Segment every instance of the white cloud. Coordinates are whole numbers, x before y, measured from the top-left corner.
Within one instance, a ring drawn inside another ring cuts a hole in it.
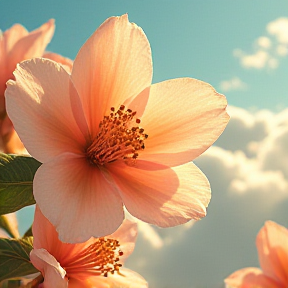
[[[234,57],[239,58],[240,64],[245,68],[263,69],[265,68],[272,69],[276,69],[279,65],[279,61],[281,57],[285,57],[288,53],[288,18],[279,18],[267,24],[266,28],[268,35],[258,37],[255,41],[254,45],[253,52],[245,52],[238,48],[233,51]]]
[[[270,39],[267,37],[262,36],[260,37],[256,40],[256,44],[260,47],[265,49],[269,49],[270,48],[272,44]]]
[[[284,18],[279,18],[274,21],[270,22],[267,26],[267,30],[269,34],[274,35],[277,39],[279,43],[284,43],[288,44],[288,18],[286,18],[282,17]]]
[[[151,242],[147,242],[144,235],[140,233],[135,252],[131,257],[127,264],[145,277],[149,282],[151,288],[165,288],[180,287],[184,288],[199,287],[213,288],[222,287],[223,279],[231,273],[238,269],[250,266],[259,266],[255,241],[255,237],[266,220],[272,220],[287,227],[288,181],[288,109],[276,113],[266,110],[255,111],[251,112],[237,107],[228,107],[231,118],[227,128],[216,144],[220,147],[214,146],[209,149],[195,162],[207,176],[211,184],[212,190],[212,200],[208,207],[208,214],[206,218],[195,223],[192,229],[183,226],[167,229],[161,229],[153,227],[154,232],[162,239],[162,246],[157,248]]]
[[[245,84],[239,77],[234,77],[228,80],[225,80],[220,82],[220,89],[225,92],[235,90],[243,90],[247,88],[246,82]]]

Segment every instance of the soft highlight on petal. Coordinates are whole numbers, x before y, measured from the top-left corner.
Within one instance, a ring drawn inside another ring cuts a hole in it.
[[[89,127],[93,137],[97,132],[99,123],[105,114],[109,113],[112,106],[118,109],[120,105],[124,104],[125,100],[131,97],[135,97],[145,88],[151,84],[152,76],[152,65],[150,45],[142,29],[135,24],[129,22],[127,14],[120,17],[112,17],[106,20],[94,33],[81,48],[75,59],[72,72],[72,78],[76,88],[81,98]]]
[[[44,287],[47,288],[67,288],[68,286],[68,282],[66,278],[65,277],[66,273],[65,271],[60,265],[55,258],[44,249],[33,249],[30,253],[30,259],[33,265],[39,270],[40,270],[44,278]]]
[[[39,206],[42,212],[56,228],[59,233],[59,239],[64,242],[74,243],[87,241],[91,236],[98,237],[104,236],[112,233],[119,227],[123,220],[124,216],[121,199],[113,186],[106,180],[98,169],[90,165],[85,158],[72,154],[66,153],[49,162],[43,164],[37,171],[34,178],[34,182],[33,191],[35,199]]]
[[[227,124],[229,117],[226,111],[227,102],[225,97],[215,91],[213,87],[206,83],[195,79],[187,78],[181,78],[166,81],[152,85],[150,91],[149,99],[144,114],[141,119],[141,125],[149,136],[145,143],[145,149],[140,156],[143,160],[156,162],[169,166],[177,166],[191,161],[197,157],[213,144],[223,131]]]
[[[53,61],[46,59],[33,59],[20,63],[14,73],[16,81],[9,80],[5,94],[6,98],[7,111],[21,140],[24,142],[26,148],[31,155],[41,162],[46,162],[49,158],[66,151],[70,151],[76,153],[82,153],[85,142],[84,134],[88,134],[85,130],[85,126],[80,126],[77,118],[84,117],[80,107],[78,107],[78,116],[73,109],[73,102],[78,96],[70,80],[69,75],[60,65]]]
[[[122,197],[124,205],[131,214],[141,220],[162,227],[169,227],[185,223],[192,219],[200,219],[206,215],[206,207],[210,200],[210,188],[208,180],[205,176],[192,162],[172,169],[166,166],[161,165],[139,160],[135,166],[127,166],[124,162],[109,166],[113,178],[118,187]]]

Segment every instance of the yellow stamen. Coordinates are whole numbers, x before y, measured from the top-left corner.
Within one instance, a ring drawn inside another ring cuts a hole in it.
[[[67,276],[71,275],[75,273],[87,273],[95,275],[102,275],[107,277],[109,273],[114,274],[115,272],[119,274],[119,270],[122,265],[121,263],[118,263],[123,253],[120,249],[120,244],[118,240],[106,238],[101,237],[97,239],[94,243],[89,246],[83,251],[70,260],[68,266],[64,267],[67,273]]]
[[[125,110],[125,106],[122,104],[116,112],[115,108],[111,106],[111,112],[109,116],[105,116],[99,125],[99,131],[97,135],[90,145],[86,150],[86,155],[91,164],[96,165],[101,165],[101,166],[119,159],[137,159],[139,155],[138,151],[145,149],[144,140],[148,138],[148,135],[144,133],[144,129],[137,126],[132,126],[136,112],[129,109]],[[141,120],[137,118],[135,121],[136,124],[140,124]]]

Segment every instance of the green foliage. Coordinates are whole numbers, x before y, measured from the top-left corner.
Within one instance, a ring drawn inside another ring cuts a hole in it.
[[[9,155],[0,153],[0,215],[10,213],[18,210],[26,206],[31,205],[36,203],[33,196],[33,179],[35,174],[41,163],[31,157],[27,156],[23,156]]]
[[[33,248],[33,237],[28,237],[21,239],[12,239],[0,238],[0,281],[11,278],[19,277],[38,272],[38,270],[34,267],[30,261],[30,257],[29,256],[30,252]]]

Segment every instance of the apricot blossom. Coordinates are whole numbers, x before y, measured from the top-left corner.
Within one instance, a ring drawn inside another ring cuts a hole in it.
[[[123,205],[134,216],[143,221],[163,227],[175,226],[193,219],[200,219],[206,215],[206,209],[211,197],[210,185],[206,177],[191,161],[210,147],[223,131],[229,118],[226,112],[226,98],[214,90],[209,84],[195,79],[187,78],[174,79],[151,85],[152,75],[152,62],[150,45],[142,29],[135,24],[129,22],[127,15],[107,19],[94,33],[81,48],[74,61],[71,76],[61,65],[46,59],[34,59],[20,63],[14,73],[16,81],[9,81],[6,92],[7,110],[16,130],[29,153],[43,164],[35,174],[33,188],[34,197],[42,212],[56,228],[62,242],[84,242],[92,236],[99,237],[115,232],[124,219]]]
[[[235,272],[225,279],[226,287],[237,288],[284,288],[288,287],[288,230],[284,227],[272,221],[267,221],[262,229],[258,232],[256,243],[258,251],[260,265],[262,269],[251,267],[242,269]]]
[[[33,249],[30,253],[30,258],[33,265],[42,272],[44,282],[40,286],[44,288],[59,288],[63,287],[74,288],[78,288],[83,287],[87,288],[100,287],[105,288],[120,287],[116,284],[121,284],[121,287],[128,287],[143,288],[148,287],[146,281],[138,274],[122,266],[125,260],[133,251],[137,234],[137,224],[126,219],[117,231],[111,235],[101,238],[92,238],[83,243],[71,244],[61,242],[53,225],[44,216],[36,204],[35,216],[32,228],[34,238],[33,245]]]
[[[69,59],[53,53],[49,53],[45,52],[46,47],[52,38],[55,29],[54,20],[52,19],[37,29],[29,33],[21,24],[15,24],[3,33],[0,30],[0,151],[7,153],[20,153],[23,149],[23,145],[19,139],[18,135],[15,132],[12,124],[6,113],[5,104],[4,92],[6,88],[6,82],[10,79],[14,79],[13,72],[16,68],[16,64],[24,60],[36,57],[45,57],[56,61],[72,68],[72,61]]]

